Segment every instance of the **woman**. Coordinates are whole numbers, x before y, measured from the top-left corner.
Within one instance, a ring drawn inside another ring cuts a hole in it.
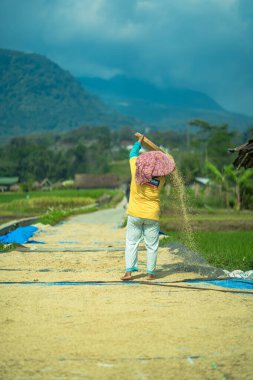
[[[121,280],[132,280],[132,272],[138,271],[138,246],[143,234],[147,253],[147,280],[154,279],[159,241],[159,234],[160,226],[159,222],[160,206],[160,192],[165,183],[165,176],[172,172],[175,168],[174,160],[166,154],[159,151],[152,151],[144,153],[139,156],[139,153],[144,136],[142,134],[134,145],[130,153],[131,184],[129,204],[127,212],[128,216],[126,238],[125,258],[126,266],[126,271]]]

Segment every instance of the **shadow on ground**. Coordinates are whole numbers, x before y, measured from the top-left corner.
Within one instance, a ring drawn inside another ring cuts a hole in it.
[[[219,277],[224,277],[225,275],[224,271],[220,268],[217,268],[210,265],[205,258],[201,257],[200,255],[193,251],[187,248],[180,243],[171,242],[164,246],[169,248],[171,254],[175,255],[181,258],[183,262],[171,264],[165,264],[161,265],[161,269],[157,270],[156,275],[157,278],[161,278],[177,273],[196,273],[202,276],[210,278]]]

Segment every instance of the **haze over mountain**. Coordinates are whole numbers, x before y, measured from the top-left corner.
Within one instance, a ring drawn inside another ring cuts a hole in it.
[[[0,47],[10,49],[33,52],[45,55],[77,77],[95,77],[108,79],[117,74],[123,74],[130,77],[141,78],[151,83],[192,89],[209,95],[226,109],[232,112],[253,116],[253,53],[253,0],[131,0],[127,1],[99,0],[23,0],[0,0]]]
[[[27,134],[38,131],[63,131],[79,127],[84,124],[97,125],[107,125],[111,127],[118,127],[124,125],[130,125],[134,123],[130,118],[120,114],[107,106],[96,96],[86,91],[72,75],[45,57],[40,55],[0,49],[0,138],[2,140],[8,136],[14,136]]]
[[[253,118],[248,116],[232,113],[222,108],[216,101],[206,94],[189,89],[172,87],[159,87],[146,81],[127,77],[122,75],[118,75],[110,79],[106,79],[85,77],[78,78],[80,82],[83,86],[104,100],[104,102],[121,113],[126,115],[130,115],[142,120],[146,123],[154,125],[161,128],[183,128],[190,120],[197,119],[201,119],[217,125],[224,124],[229,124],[232,128],[243,129],[253,125]]]

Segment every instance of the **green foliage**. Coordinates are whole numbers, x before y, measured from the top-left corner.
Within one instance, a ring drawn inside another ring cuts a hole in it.
[[[127,160],[123,160],[119,161],[113,161],[110,165],[110,172],[116,175],[121,178],[125,179],[130,178],[129,161]]]
[[[208,161],[207,160],[205,164],[206,166],[206,167],[215,177],[216,178],[221,182],[225,181],[224,180],[224,177],[217,167],[215,165]]]
[[[134,142],[133,131],[130,127],[124,127],[120,129],[110,129],[106,126],[93,127],[88,125],[64,133],[40,134],[28,137],[14,138],[0,150],[0,176],[19,176],[24,190],[30,192],[33,187],[34,180],[41,181],[45,178],[49,178],[53,182],[73,179],[76,173],[90,173],[94,174],[111,173],[118,175],[122,182],[126,181],[130,175],[128,160],[129,151],[120,142]],[[232,168],[231,162],[234,158],[227,154],[227,149],[236,143],[240,145],[244,136],[230,132],[227,125],[216,126],[210,125],[204,121],[196,120],[190,123],[191,130],[188,137],[181,131],[161,131],[153,130],[148,133],[148,138],[167,149],[175,159],[177,166],[181,172],[186,186],[192,185],[196,177],[210,177],[212,181],[211,185],[191,196],[191,200],[196,207],[222,207],[253,208],[252,191],[252,179],[247,170],[243,173]]]
[[[112,160],[111,143],[111,131],[106,127],[88,127],[79,129],[72,134],[56,134],[50,141],[47,135],[36,138],[27,137],[13,138],[9,143],[4,146],[0,152],[0,172],[2,176],[10,176],[17,172],[21,182],[26,182],[26,190],[30,190],[33,180],[41,181],[45,178],[50,178],[51,181],[62,180],[73,177],[77,173],[90,173],[97,174],[110,172],[110,161]],[[90,135],[94,136],[89,139]]]
[[[186,185],[190,184],[194,179],[196,176],[200,176],[204,175],[204,167],[202,158],[199,152],[197,151],[183,151],[178,154],[176,154],[176,162],[179,167],[183,177]]]
[[[191,145],[195,147],[202,155],[202,160],[204,161],[208,160],[220,168],[224,165],[230,163],[230,156],[228,152],[228,148],[230,147],[236,136],[235,132],[229,131],[229,128],[227,124],[219,126],[215,125],[211,125],[204,121],[200,120],[194,120],[189,123],[190,127],[195,127],[198,132],[191,135]]]
[[[16,243],[6,244],[4,244],[0,243],[0,252],[8,252],[16,249],[17,245]]]
[[[250,200],[248,189],[251,188],[249,184],[253,185],[253,169],[236,169],[231,165],[224,165],[222,172],[214,165],[206,160],[206,167],[213,175],[216,180],[222,184],[224,192],[225,198],[225,204],[228,208],[228,196],[233,197],[233,203],[236,209],[240,210],[241,207],[246,208],[251,203]]]

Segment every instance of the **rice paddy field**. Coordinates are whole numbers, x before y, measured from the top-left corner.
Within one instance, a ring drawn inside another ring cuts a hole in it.
[[[189,215],[189,222],[193,241],[198,254],[204,257],[211,265],[231,271],[237,269],[247,271],[253,269],[253,211],[242,211],[238,212],[231,210],[218,209],[214,210],[195,209]],[[174,241],[179,241],[186,245],[188,244],[186,235],[187,231],[182,231],[182,218],[180,215],[170,214],[166,213],[161,220],[161,228],[170,236],[162,242],[164,243]]]
[[[204,232],[196,233],[196,241],[199,252],[207,259],[209,263],[215,266],[225,268],[228,270],[240,269],[245,271],[253,269],[253,231],[218,231],[216,232]]]
[[[114,205],[121,199],[123,195],[121,191],[104,189],[78,190],[70,189],[72,190],[35,191],[27,193],[0,193],[0,224],[10,221],[28,217],[37,216],[41,217],[42,222],[53,224],[71,215],[94,211],[96,208],[96,204],[102,197],[107,196],[110,200],[109,205]]]
[[[207,259],[207,260],[211,265],[231,271],[238,269],[244,271],[253,270],[253,231],[209,231],[201,232],[196,232],[193,234],[196,245],[197,251],[200,255]],[[180,241],[186,245],[183,235],[175,232],[171,233],[169,237],[163,240],[164,245],[172,241]]]

